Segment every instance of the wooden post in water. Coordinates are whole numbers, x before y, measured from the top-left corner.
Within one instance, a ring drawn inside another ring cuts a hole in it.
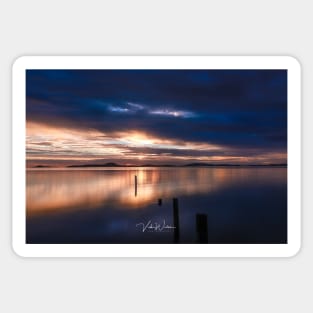
[[[135,186],[135,198],[137,195],[137,176],[136,174],[134,178]]]
[[[161,206],[162,204],[162,199],[160,197],[158,200],[158,205]]]
[[[178,200],[177,198],[173,198],[173,214],[174,230],[174,243],[179,243],[180,230],[179,229],[179,211]]]
[[[208,228],[207,215],[205,214],[197,214],[196,217],[196,224],[197,238],[197,242],[200,243],[208,243]]]

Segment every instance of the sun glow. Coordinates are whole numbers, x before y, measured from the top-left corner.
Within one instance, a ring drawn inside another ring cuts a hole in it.
[[[142,146],[147,145],[151,145],[156,143],[157,141],[157,140],[143,133],[137,132],[136,131],[128,134],[121,134],[123,139],[131,144]]]
[[[63,164],[71,164],[70,161],[83,162],[100,162],[104,160],[125,164],[137,164],[140,162],[149,162],[157,164],[162,162],[167,164],[173,162],[173,164],[191,162],[226,162],[245,163],[249,162],[270,163],[274,161],[283,163],[287,155],[280,153],[262,153],[244,156],[228,147],[204,142],[193,142],[174,139],[157,137],[155,135],[135,130],[131,130],[127,132],[107,132],[107,133],[92,129],[84,129],[60,127],[55,127],[33,122],[27,122],[27,128],[26,145],[27,161],[35,165],[40,164],[46,165],[50,161],[52,165]]]

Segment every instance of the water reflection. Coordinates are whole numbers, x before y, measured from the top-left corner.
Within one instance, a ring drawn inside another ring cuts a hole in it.
[[[34,214],[49,210],[60,210],[86,208],[97,208],[99,205],[109,203],[117,209],[139,209],[159,198],[204,193],[208,194],[232,184],[241,184],[252,179],[256,182],[260,181],[281,182],[287,177],[276,170],[267,169],[231,168],[181,168],[169,169],[165,168],[159,169],[144,168],[132,169],[127,168],[119,170],[111,169],[100,170],[96,169],[88,170],[27,170],[27,214]],[[137,195],[134,194],[135,186],[134,179],[136,175],[138,179]]]
[[[186,231],[182,235],[184,242],[194,242],[194,213],[208,213],[211,221],[211,237],[214,242],[226,242],[233,238],[235,243],[242,241],[242,230],[247,237],[250,232],[260,232],[262,227],[267,227],[271,235],[271,226],[277,235],[270,237],[256,233],[260,241],[273,238],[283,242],[286,237],[286,200],[287,168],[106,168],[104,169],[67,169],[61,170],[39,169],[27,171],[27,189],[26,193],[27,215],[27,234],[29,242],[125,242],[171,242],[171,235],[159,233],[159,237],[140,236],[134,228],[136,221],[156,218],[161,221],[165,218],[171,223],[172,215],[170,200],[175,197],[180,199],[181,229]],[[157,205],[158,199],[164,199],[166,203],[161,206]],[[135,190],[135,175],[138,183],[137,190]],[[261,222],[260,217],[266,219]]]

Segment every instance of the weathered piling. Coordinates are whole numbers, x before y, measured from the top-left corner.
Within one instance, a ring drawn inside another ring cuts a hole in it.
[[[179,243],[180,236],[179,223],[179,209],[178,200],[177,198],[173,198],[173,216],[174,228],[174,243]]]
[[[200,243],[208,243],[208,228],[207,215],[205,214],[197,214],[196,217],[196,224],[197,238],[197,242]]]
[[[161,206],[162,204],[162,199],[160,197],[158,200],[158,205]]]
[[[135,188],[135,198],[137,195],[137,176],[136,174],[134,178]]]

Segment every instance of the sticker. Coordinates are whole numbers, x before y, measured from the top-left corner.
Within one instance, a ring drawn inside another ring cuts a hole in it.
[[[33,257],[243,257],[278,257],[295,255],[300,250],[300,170],[301,166],[300,111],[300,64],[292,57],[252,57],[169,56],[67,57],[25,56],[16,60],[13,66],[13,248],[18,255]]]

